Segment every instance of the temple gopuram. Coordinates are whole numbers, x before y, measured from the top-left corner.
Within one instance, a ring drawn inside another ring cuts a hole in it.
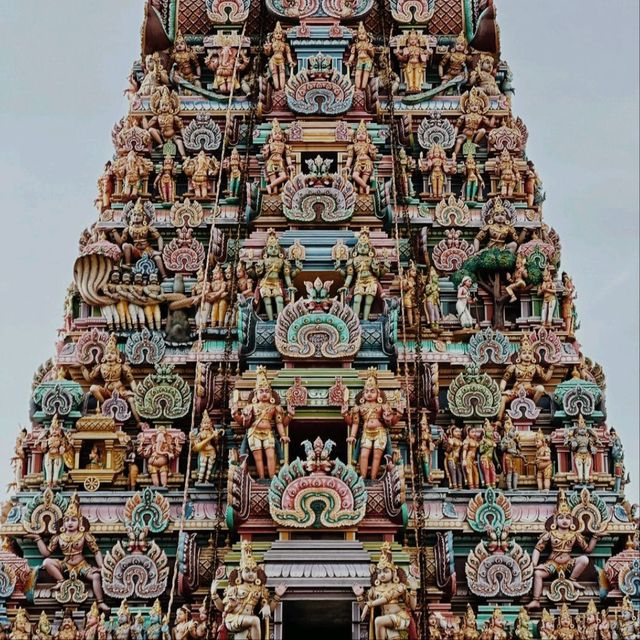
[[[115,151],[99,177],[95,222],[81,234],[54,356],[36,371],[31,389],[29,427],[19,432],[11,462],[15,478],[0,523],[0,639],[15,640],[627,640],[640,639],[639,510],[625,499],[626,475],[622,440],[607,420],[604,371],[577,342],[576,288],[562,267],[560,238],[543,216],[545,193],[536,167],[527,154],[528,127],[512,110],[513,75],[502,55],[493,0],[148,0],[142,4],[141,56],[128,77],[128,111],[111,131]]]

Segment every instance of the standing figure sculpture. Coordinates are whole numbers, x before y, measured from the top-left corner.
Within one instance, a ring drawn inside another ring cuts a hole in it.
[[[216,191],[216,187],[215,180],[219,173],[220,167],[220,162],[213,156],[209,156],[202,150],[193,158],[187,158],[184,163],[183,170],[190,180],[190,189],[193,193],[193,197],[197,200],[207,199],[215,197]]]
[[[439,65],[438,70],[441,81],[444,84],[455,78],[465,79],[467,76],[467,66],[471,58],[469,54],[467,42],[464,33],[460,33],[450,50],[443,56]]]
[[[64,472],[65,462],[65,454],[72,452],[72,448],[68,438],[63,429],[57,415],[54,415],[49,426],[38,440],[36,445],[40,450],[44,452],[43,461],[43,470],[45,483],[49,488],[58,485]]]
[[[282,444],[288,444],[289,438],[286,430],[293,413],[293,407],[287,407],[287,413],[282,407],[279,396],[273,391],[268,379],[265,367],[259,366],[256,372],[255,388],[250,401],[242,410],[238,409],[236,401],[231,409],[234,420],[241,426],[247,429],[246,433],[247,443],[253,457],[259,479],[265,479],[265,457],[268,476],[272,478],[276,472],[276,442],[274,433],[276,429]]]
[[[279,243],[274,229],[269,229],[266,243],[262,253],[262,258],[255,264],[255,273],[259,277],[258,290],[260,298],[263,302],[268,320],[273,320],[276,314],[281,314],[284,308],[285,296],[292,301],[296,292],[292,279],[301,271],[298,266],[292,268],[290,262],[285,258],[285,254]]]
[[[370,37],[362,21],[361,21],[358,26],[354,41],[351,47],[347,65],[350,69],[355,64],[355,74],[354,83],[357,90],[364,91],[368,85],[370,76],[374,66],[374,58],[375,50]]]
[[[421,152],[418,162],[418,166],[421,172],[428,176],[430,188],[430,196],[439,200],[445,195],[445,185],[446,175],[454,175],[457,171],[457,167],[455,161],[449,160],[443,147],[439,144],[433,144],[427,153],[426,159]]]
[[[402,296],[403,309],[406,316],[407,325],[412,328],[419,319],[420,314],[415,313],[417,302],[416,290],[418,278],[418,271],[414,261],[410,260],[407,270],[401,269],[400,276],[400,281]]]
[[[362,477],[366,479],[369,466],[369,460],[371,455],[371,469],[369,477],[374,481],[377,477],[383,455],[391,450],[388,429],[395,425],[400,420],[401,414],[397,409],[393,409],[386,400],[386,395],[379,387],[377,378],[378,372],[374,367],[368,369],[367,376],[363,390],[357,394],[355,400],[356,404],[348,411],[342,411],[347,426],[351,428],[347,441],[350,453],[359,433],[362,428],[359,445],[359,469]],[[348,460],[351,464],[351,454]]]
[[[585,588],[577,581],[589,564],[588,556],[595,548],[599,540],[604,534],[604,529],[594,534],[589,543],[579,531],[580,523],[572,514],[565,497],[564,491],[560,490],[558,494],[558,500],[554,515],[547,522],[545,526],[547,531],[540,536],[532,555],[532,561],[534,568],[533,599],[526,608],[531,609],[539,608],[544,580],[555,575],[570,573],[568,577],[574,588],[580,590]],[[586,553],[576,558],[571,558],[571,553],[576,545]],[[550,554],[546,562],[540,564],[541,555],[547,546],[551,549]]]
[[[294,169],[289,146],[286,142],[286,137],[277,119],[272,120],[272,127],[268,142],[262,147],[262,153],[265,163],[265,171],[267,182],[267,194],[277,194],[281,184],[288,180]]]
[[[168,154],[164,158],[163,163],[158,171],[155,179],[153,185],[162,201],[173,203],[176,199],[176,182],[175,177],[178,173],[174,157]]]
[[[515,159],[507,149],[503,149],[495,168],[495,174],[499,180],[498,186],[501,198],[513,198],[519,186],[521,176]]]
[[[472,279],[468,276],[464,276],[458,287],[457,292],[456,312],[461,325],[463,329],[469,329],[475,327],[475,321],[470,310],[471,304],[474,300],[471,290],[473,284]]]
[[[540,428],[536,434],[534,442],[536,449],[535,457],[536,479],[538,490],[542,490],[549,491],[551,487],[551,482],[553,474],[553,465],[551,451],[548,441]]]
[[[400,38],[395,53],[402,66],[403,74],[407,93],[419,93],[422,89],[422,84],[425,78],[425,72],[432,53],[425,36],[413,29],[407,35]]]
[[[626,484],[628,480],[625,476],[625,453],[621,438],[613,427],[610,427],[609,432],[609,436],[611,444],[611,453],[613,464],[613,475],[615,480],[614,489],[615,493],[620,493],[624,485]]]
[[[173,74],[175,79],[179,81],[183,80],[197,87],[201,86],[200,78],[201,70],[197,54],[187,43],[182,33],[178,31],[170,57],[173,64]]]
[[[417,599],[416,594],[417,586],[413,581],[409,581],[404,571],[396,566],[393,560],[390,544],[386,542],[381,546],[380,558],[374,569],[372,566],[372,585],[368,592],[365,600],[363,587],[359,585],[353,587],[353,591],[362,610],[361,619],[365,620],[369,615],[373,620],[373,625],[374,634],[370,636],[378,640],[394,640],[401,637],[398,632],[412,628],[415,637],[415,625],[411,612],[417,605]]]
[[[147,461],[147,467],[153,487],[166,487],[169,481],[170,469],[172,461],[178,458],[184,441],[184,435],[181,431],[173,429],[169,431],[163,423],[153,429],[146,423],[140,423],[141,431],[138,435],[136,443],[137,453]]]
[[[487,419],[485,419],[482,438],[478,448],[480,470],[482,474],[483,486],[493,488],[497,486],[496,453],[499,440],[499,436],[492,423]]]
[[[159,147],[169,142],[173,142],[181,156],[184,160],[186,154],[183,141],[181,137],[181,132],[183,128],[183,124],[182,120],[179,116],[180,110],[180,99],[177,93],[170,91],[168,87],[163,86],[156,89],[151,96],[150,101],[150,107],[154,115],[146,124],[149,133]]]
[[[544,268],[543,276],[543,280],[538,290],[539,294],[542,295],[541,322],[544,327],[551,327],[553,322],[553,317],[557,303],[556,294],[556,288],[551,271],[548,266]]]
[[[461,489],[464,485],[464,479],[462,465],[463,433],[462,428],[452,423],[449,427],[443,439],[445,469],[450,489]]]
[[[113,168],[113,173],[117,179],[117,195],[123,200],[131,200],[147,194],[147,184],[149,176],[154,167],[153,162],[131,149],[126,155],[119,157],[114,161]]]
[[[346,278],[340,292],[346,295],[353,283],[353,291],[352,306],[355,314],[359,317],[362,310],[362,320],[368,321],[374,300],[380,289],[379,279],[390,270],[390,265],[388,261],[379,262],[376,257],[376,251],[370,240],[368,227],[363,227],[357,235],[358,240],[344,269],[340,269],[336,262],[336,269]]]
[[[564,439],[564,444],[569,445],[573,454],[573,461],[577,476],[577,482],[581,484],[586,484],[592,481],[593,456],[598,452],[598,446],[602,445],[597,433],[593,428],[587,425],[582,414],[579,414],[577,422],[574,426],[566,431]]]
[[[573,336],[575,328],[575,317],[576,315],[574,302],[577,296],[576,290],[571,277],[565,272],[563,272],[561,277],[563,290],[562,300],[560,310],[560,314],[564,324],[564,328],[569,336]]]
[[[462,449],[462,465],[465,482],[467,488],[474,489],[480,488],[480,477],[478,465],[478,452],[483,435],[482,428],[475,426],[469,426],[467,429],[467,434],[463,442]]]
[[[214,78],[213,89],[229,96],[242,86],[243,90],[250,88],[244,86],[244,81],[240,82],[240,75],[248,67],[250,60],[244,50],[235,45],[239,44],[238,40],[232,36],[224,37],[218,35],[220,48],[217,50],[212,50],[205,60],[205,64],[210,70],[214,72]]]
[[[345,170],[351,177],[356,184],[359,193],[364,194],[370,194],[370,182],[372,178],[374,170],[374,165],[377,155],[377,151],[366,128],[365,120],[361,120],[355,134],[353,142],[348,147],[348,152]]]
[[[460,107],[462,114],[457,120],[455,129],[456,135],[456,144],[453,155],[454,160],[460,152],[466,142],[476,145],[482,141],[487,135],[487,131],[493,128],[495,124],[495,118],[488,119],[485,115],[489,110],[490,106],[490,100],[486,93],[474,86],[470,91],[464,93],[460,99]]]
[[[424,302],[425,314],[428,322],[431,329],[438,329],[442,316],[440,301],[440,292],[439,275],[434,267],[430,265],[428,275],[426,279],[424,293]]]
[[[485,186],[481,169],[472,153],[468,153],[462,170],[464,177],[462,192],[462,197],[468,202],[473,202],[478,200],[482,200],[482,191]]]
[[[48,544],[37,534],[31,536],[35,541],[39,551],[44,558],[43,569],[57,582],[52,590],[60,590],[65,579],[64,574],[72,575],[91,583],[94,597],[100,610],[108,613],[109,609],[105,604],[104,599],[100,571],[103,561],[102,554],[94,536],[90,533],[89,524],[86,518],[82,515],[77,494],[73,493],[62,519],[57,524],[57,533],[53,535]],[[90,565],[82,554],[86,546],[94,555],[97,568]],[[60,560],[50,557],[59,547],[64,559]]]
[[[286,591],[286,585],[280,584],[275,587],[275,594],[272,600],[266,585],[266,575],[253,558],[251,543],[243,539],[241,546],[241,557],[238,569],[234,569],[229,576],[229,585],[225,590],[223,600],[218,595],[218,582],[214,580],[211,586],[211,596],[213,605],[223,614],[222,623],[226,630],[234,634],[235,640],[262,640],[262,631],[259,617],[255,612],[259,606],[259,615],[265,620],[270,619],[273,612]]]
[[[223,169],[227,174],[227,187],[226,192],[229,197],[233,198],[237,198],[239,194],[242,175],[246,167],[246,162],[241,158],[237,147],[234,147],[228,157],[223,160]]]
[[[212,478],[215,465],[217,458],[217,449],[216,444],[224,433],[224,429],[214,429],[211,419],[206,409],[202,416],[200,426],[197,432],[191,435],[192,450],[197,454],[197,482],[201,484],[210,482]]]
[[[500,443],[500,447],[502,451],[502,469],[504,476],[507,490],[514,490],[518,488],[518,482],[519,476],[517,462],[523,459],[520,442],[520,437],[510,417],[508,415],[503,422],[503,435]]]
[[[287,64],[292,72],[295,66],[295,62],[292,56],[291,49],[285,40],[285,36],[279,21],[277,22],[273,32],[263,48],[264,52],[269,58],[268,65],[272,83],[275,90],[278,91],[284,90],[286,82],[286,68]]]

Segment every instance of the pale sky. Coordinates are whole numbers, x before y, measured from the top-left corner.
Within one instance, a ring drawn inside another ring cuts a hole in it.
[[[0,290],[4,311],[0,316],[0,379],[2,418],[0,433],[0,492],[10,480],[9,460],[19,426],[28,424],[28,404],[33,371],[52,354],[81,231],[95,220],[96,179],[112,154],[111,127],[128,109],[122,94],[133,59],[138,57],[143,0],[0,0],[0,40],[3,44],[0,60],[0,121],[2,136],[0,159],[0,208],[4,230]],[[632,482],[627,488],[629,498],[638,501],[638,148],[638,0],[496,0],[502,35],[503,57],[511,64],[516,90],[514,110],[529,127],[528,154],[535,162],[547,193],[545,217],[562,238],[562,268],[570,272],[578,289],[578,311],[582,327],[578,335],[585,352],[606,368],[608,422],[623,434]]]

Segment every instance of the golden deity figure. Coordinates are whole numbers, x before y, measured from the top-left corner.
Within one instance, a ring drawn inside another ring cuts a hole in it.
[[[30,640],[52,640],[53,636],[51,623],[46,612],[47,611],[42,610],[37,625],[33,632],[32,636]]]
[[[530,628],[531,622],[528,612],[524,607],[521,607],[517,618],[515,622],[514,631],[514,640],[534,640],[534,635]]]
[[[287,64],[292,73],[296,63],[292,55],[290,46],[286,43],[284,31],[278,21],[273,31],[263,48],[264,52],[269,58],[268,65],[272,83],[275,90],[278,91],[284,90],[287,74],[286,70]]]
[[[508,640],[510,636],[508,629],[508,624],[500,608],[496,607],[493,612],[491,617],[485,624],[485,629],[482,633],[481,640]]]
[[[487,419],[485,419],[482,438],[480,441],[478,449],[479,457],[479,464],[482,475],[483,485],[487,487],[495,488],[497,484],[496,459],[496,451],[499,441],[499,436],[493,424]]]
[[[289,146],[286,142],[286,137],[277,119],[272,120],[272,127],[268,142],[262,147],[262,153],[265,163],[265,171],[267,182],[267,194],[277,194],[281,184],[288,180],[294,171],[294,167]]]
[[[486,215],[482,228],[476,235],[474,241],[474,249],[477,254],[480,250],[483,243],[487,241],[486,249],[497,249],[510,252],[515,253],[518,245],[519,237],[514,226],[508,216],[504,204],[500,198],[493,199],[493,206]]]
[[[195,621],[191,619],[191,611],[188,605],[184,604],[176,610],[175,620],[172,627],[171,634],[172,640],[189,640],[193,637],[193,633],[195,629]]]
[[[564,491],[560,490],[554,515],[545,524],[546,532],[540,536],[532,555],[532,561],[534,568],[533,599],[526,608],[530,609],[539,608],[543,585],[543,581],[549,577],[569,574],[568,579],[576,590],[581,590],[585,588],[577,581],[589,564],[588,556],[595,548],[599,540],[606,532],[606,522],[601,530],[595,533],[589,543],[579,530],[580,522],[573,516],[565,497]],[[547,546],[551,547],[548,559],[541,564],[541,555]],[[571,553],[577,545],[585,554],[573,559]]]
[[[595,429],[587,425],[582,414],[580,412],[577,422],[569,429],[565,430],[564,444],[569,446],[573,455],[573,461],[577,476],[577,482],[581,484],[586,484],[592,481],[592,476],[593,458],[602,444]]]
[[[463,445],[463,433],[462,428],[452,423],[448,428],[443,438],[444,461],[445,469],[450,489],[461,489],[464,485],[464,479],[461,460]]]
[[[60,590],[65,579],[65,574],[72,575],[91,583],[94,597],[98,607],[102,611],[108,612],[109,609],[104,602],[100,570],[103,562],[102,554],[94,536],[90,532],[89,522],[82,514],[77,494],[73,493],[62,519],[57,524],[57,533],[52,536],[47,545],[38,533],[30,536],[36,543],[39,551],[44,558],[43,565],[44,570],[57,582],[52,590]],[[83,554],[85,547],[89,549],[94,555],[97,567],[90,565]],[[59,560],[51,557],[58,548],[61,552],[64,560]]]
[[[538,293],[542,296],[541,322],[544,327],[550,327],[552,326],[555,309],[557,305],[556,290],[556,286],[549,266],[547,265],[543,272],[543,280],[538,289]]]
[[[600,640],[600,636],[598,628],[600,622],[597,609],[594,601],[590,600],[588,604],[586,612],[583,615],[579,624],[580,630],[580,637],[584,640]]]
[[[556,640],[555,629],[555,620],[553,615],[545,608],[542,612],[540,621],[538,625],[538,630],[541,640]]]
[[[370,77],[374,67],[374,60],[375,50],[371,38],[366,29],[362,21],[360,20],[357,31],[354,35],[354,41],[350,49],[350,54],[346,65],[351,69],[355,64],[354,79],[355,89],[364,91],[368,85]]]
[[[215,579],[211,585],[211,594],[212,602],[217,609],[222,612],[223,624],[226,630],[234,634],[235,640],[262,640],[263,636],[259,615],[265,620],[266,631],[265,638],[269,637],[269,621],[286,590],[285,584],[276,585],[274,597],[271,598],[266,583],[267,579],[263,569],[258,565],[253,557],[251,542],[243,540],[241,546],[241,557],[238,569],[234,569],[229,576],[229,585],[225,590],[222,600],[218,594],[218,583]]]
[[[178,458],[183,444],[183,439],[176,437],[176,430],[168,430],[165,425],[161,424],[152,429],[147,423],[140,423],[141,431],[138,435],[136,443],[137,453],[147,461],[147,467],[153,487],[167,487],[169,478],[171,463]],[[182,432],[177,432],[180,437]]]
[[[166,278],[166,272],[162,258],[162,252],[164,245],[163,240],[159,232],[153,225],[153,207],[148,204],[143,205],[142,200],[138,199],[133,207],[129,204],[130,209],[125,214],[126,226],[121,234],[113,229],[112,234],[115,241],[122,249],[125,267],[130,267],[134,262],[145,256],[149,256],[156,266],[162,278]],[[152,245],[156,244],[157,249]]]
[[[462,624],[460,630],[461,632],[459,640],[479,640],[480,634],[477,627],[477,620],[474,612],[470,604],[468,604],[467,609],[463,617]]]
[[[629,597],[630,596],[624,596],[618,620],[618,627],[620,635],[620,639],[624,638],[624,640],[640,640],[640,619]]]
[[[407,93],[419,93],[422,89],[422,85],[425,78],[425,72],[432,53],[428,43],[428,40],[422,33],[412,29],[407,35],[399,38],[395,54],[402,66],[403,74]]]
[[[121,601],[120,607],[117,612],[116,623],[117,623],[115,627],[112,631],[113,640],[130,640],[132,633],[132,618],[128,603],[127,603],[126,599]]]
[[[393,560],[390,543],[383,542],[380,552],[380,558],[376,566],[372,568],[371,586],[365,597],[362,585],[352,586],[353,591],[362,610],[361,619],[364,620],[369,616],[373,621],[371,638],[382,640],[398,640],[401,636],[399,632],[413,627],[415,633],[415,625],[411,611],[417,607],[417,584],[412,580],[408,579],[404,570],[396,566]]]
[[[511,283],[505,287],[505,291],[509,294],[511,303],[517,301],[516,291],[525,289],[527,286],[526,279],[528,276],[528,272],[526,266],[526,257],[521,253],[516,254],[516,262],[513,274],[508,274],[507,278]]]
[[[98,179],[97,184],[98,192],[98,196],[95,201],[95,204],[99,211],[103,212],[111,207],[111,200],[114,193],[114,170],[112,161],[107,161],[104,166],[103,172]]]
[[[176,201],[176,182],[175,178],[178,172],[174,157],[168,154],[164,158],[153,184],[154,187],[162,201],[172,203]]]
[[[152,161],[138,154],[134,150],[130,150],[126,155],[118,157],[114,162],[113,167],[113,173],[118,180],[118,184],[117,195],[126,200],[134,199],[141,195],[146,195],[146,187],[149,176],[152,171],[154,166]]]
[[[519,461],[524,459],[521,450],[520,437],[510,417],[506,416],[503,423],[503,434],[499,444],[502,451],[502,471],[504,475],[507,490],[514,490],[518,488],[519,472]]]
[[[213,89],[223,94],[229,95],[242,87],[243,85],[240,80],[241,73],[246,70],[250,62],[249,58],[243,49],[238,47],[238,38],[231,36],[224,37],[218,36],[218,40],[219,48],[211,50],[205,61],[205,65],[214,73],[214,80]]]
[[[495,174],[499,180],[498,187],[502,198],[513,198],[515,193],[520,185],[521,175],[515,159],[507,149],[503,149],[495,168]]]
[[[563,272],[561,277],[563,292],[560,310],[560,314],[564,324],[564,328],[569,336],[574,336],[576,315],[575,308],[575,300],[577,297],[577,293],[571,277],[565,272]]]
[[[418,271],[414,261],[410,260],[409,265],[407,269],[401,269],[400,276],[400,282],[402,294],[402,302],[407,324],[411,328],[419,319],[420,313],[416,314],[417,300],[416,289],[418,281]]]
[[[485,92],[489,96],[494,96],[501,95],[501,92],[496,81],[496,75],[495,60],[491,54],[482,53],[475,68],[469,75],[469,84],[473,87],[477,87]]]
[[[178,30],[170,57],[173,64],[174,76],[178,81],[183,80],[195,86],[201,86],[200,78],[201,74],[201,70],[197,54],[188,44],[182,33]]]
[[[194,617],[195,625],[192,632],[192,637],[195,640],[205,640],[210,637],[217,637],[218,626],[215,620],[209,621],[209,610],[207,598],[205,598]],[[212,636],[208,636],[210,632]]]
[[[552,456],[548,441],[540,428],[536,434],[534,442],[536,449],[535,457],[536,479],[537,485],[539,490],[549,491],[551,487],[551,483],[553,472]]]
[[[602,609],[600,613],[600,619],[598,624],[598,628],[599,640],[613,640],[613,629],[608,617],[608,612],[606,609]]]
[[[537,358],[529,336],[525,335],[522,339],[520,347],[515,363],[510,364],[506,369],[500,384],[502,395],[502,400],[499,415],[500,420],[504,415],[506,405],[518,396],[519,389],[524,389],[527,395],[533,399],[536,404],[546,392],[544,384],[535,384],[536,380],[547,382],[552,378],[554,368],[552,364],[546,369],[537,363]],[[510,391],[506,388],[513,379],[513,385]]]
[[[370,478],[374,481],[377,477],[383,455],[391,451],[390,440],[388,429],[397,424],[402,414],[387,402],[386,395],[379,387],[377,376],[378,372],[374,366],[367,370],[367,376],[363,390],[356,395],[355,404],[351,409],[343,410],[343,416],[350,431],[347,441],[349,448],[349,465],[352,460],[352,449],[361,428],[362,431],[359,444],[359,469],[362,477],[366,479],[369,466],[369,459],[372,452]]]
[[[461,196],[468,202],[472,202],[483,199],[482,191],[485,186],[480,166],[476,161],[473,153],[468,153],[465,160],[462,170],[464,175],[464,179]]]
[[[173,142],[183,159],[186,155],[181,133],[183,126],[182,120],[179,116],[180,110],[180,99],[177,93],[173,92],[166,85],[155,89],[150,98],[150,107],[154,114],[152,118],[144,123],[152,138],[159,147],[168,142]]]
[[[345,297],[353,283],[353,293],[352,306],[355,314],[360,317],[361,310],[363,320],[368,321],[374,299],[381,289],[379,279],[390,270],[388,259],[381,262],[376,258],[376,251],[371,242],[368,227],[363,227],[357,235],[357,242],[351,253],[351,257],[347,260],[345,269],[338,269],[339,272],[346,276],[343,287],[339,290]]]
[[[444,148],[439,144],[433,144],[428,151],[425,159],[422,152],[417,163],[420,171],[428,176],[430,188],[430,196],[441,200],[445,194],[445,186],[446,176],[456,174],[457,168],[455,161],[447,158]]]
[[[28,619],[26,612],[22,607],[19,607],[14,618],[9,635],[9,640],[31,640],[31,636],[32,626]]]
[[[487,118],[485,114],[490,110],[490,100],[487,94],[477,87],[473,87],[470,91],[465,92],[460,99],[460,108],[462,115],[458,118],[455,128],[457,139],[453,157],[456,158],[465,142],[470,142],[474,144],[478,144],[486,137],[488,130],[492,129],[495,125],[495,118]]]
[[[57,632],[54,636],[55,640],[83,640],[83,633],[78,629],[77,624],[73,618],[70,611],[65,611],[64,615]]]
[[[569,611],[567,603],[565,601],[561,606],[554,638],[554,640],[578,640],[581,636],[575,625],[572,617]]]
[[[98,384],[91,384],[89,391],[100,404],[111,397],[116,390],[120,397],[128,401],[133,415],[138,422],[139,419],[133,400],[133,391],[135,391],[135,380],[130,366],[124,362],[117,345],[117,340],[115,334],[111,334],[105,346],[103,355],[99,363],[90,371],[84,365],[81,370],[86,381],[90,383],[97,380]]]
[[[467,42],[464,33],[460,33],[450,50],[443,56],[438,67],[439,75],[443,84],[455,78],[465,79],[467,76],[467,66],[472,58],[469,54]]]
[[[199,429],[191,435],[192,450],[197,454],[197,463],[198,467],[197,478],[198,483],[207,483],[211,481],[217,457],[217,444],[224,433],[224,429],[215,429],[207,411],[205,410],[202,416]]]
[[[462,446],[462,466],[466,488],[475,489],[480,488],[480,477],[478,465],[478,452],[483,435],[483,431],[481,427],[477,426],[469,426],[464,440]]]
[[[94,600],[91,607],[85,616],[83,633],[84,637],[83,640],[98,640],[98,632],[100,625],[100,620],[101,614],[95,601]]]
[[[229,284],[225,278],[225,274],[218,262],[212,271],[209,294],[211,302],[211,325],[214,327],[221,327],[225,326],[230,294],[229,288]]]
[[[286,259],[284,251],[280,245],[275,230],[271,228],[268,231],[267,241],[263,250],[261,259],[256,263],[255,268],[256,275],[260,278],[258,284],[259,297],[263,302],[267,317],[270,321],[274,319],[274,302],[276,314],[281,314],[284,308],[285,292],[289,300],[293,302],[296,291],[292,279],[301,271],[298,266],[292,268],[290,261]]]
[[[276,442],[274,430],[278,433],[281,443],[285,445],[290,441],[287,431],[288,424],[293,414],[293,408],[288,405],[286,413],[283,408],[279,396],[273,391],[267,376],[266,367],[259,366],[256,371],[255,389],[250,402],[240,411],[237,405],[237,400],[233,402],[232,414],[237,423],[246,429],[247,442],[255,463],[258,477],[263,480],[265,476],[265,456],[268,476],[272,478],[276,472]]]
[[[345,164],[345,171],[353,180],[356,184],[359,193],[366,194],[370,194],[370,182],[372,178],[374,170],[374,165],[377,155],[377,151],[367,130],[365,121],[361,120],[359,125],[355,133],[353,141],[348,147],[347,154],[347,160]]]
[[[144,74],[143,79],[137,91],[138,96],[150,96],[158,87],[169,85],[169,76],[163,65],[159,51],[148,55],[144,59],[144,66],[143,70]]]
[[[237,147],[233,147],[229,156],[224,159],[222,167],[227,174],[227,185],[226,194],[230,197],[235,198],[239,197],[242,175],[246,168],[246,162],[241,157]]]
[[[431,329],[437,329],[442,318],[440,299],[440,289],[439,276],[434,266],[430,265],[428,275],[425,281],[424,298],[424,307],[427,320]]]
[[[191,157],[186,159],[183,165],[183,170],[190,180],[190,190],[196,200],[214,198],[216,190],[215,180],[219,173],[220,169],[220,162],[213,156],[207,155],[202,149],[195,157]]]

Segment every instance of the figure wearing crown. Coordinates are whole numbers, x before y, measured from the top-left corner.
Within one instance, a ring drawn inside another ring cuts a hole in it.
[[[211,419],[205,409],[202,417],[199,430],[191,436],[192,448],[197,455],[198,472],[197,481],[199,483],[210,482],[212,477],[217,456],[217,449],[216,444],[224,432],[222,429],[214,429]]]
[[[384,542],[381,548],[381,554],[377,565],[371,567],[372,577],[372,585],[367,593],[366,602],[364,596],[364,588],[359,585],[353,587],[353,591],[362,610],[362,621],[369,615],[373,620],[374,633],[370,637],[379,640],[396,640],[402,637],[399,631],[408,630],[408,636],[410,640],[417,640],[417,634],[411,611],[417,606],[417,599],[416,594],[417,586],[414,581],[409,581],[404,571],[394,564],[389,542]],[[379,606],[380,615],[376,615],[376,610]]]
[[[36,542],[39,552],[45,558],[42,565],[45,570],[57,583],[52,590],[59,590],[65,580],[65,575],[72,575],[91,583],[94,596],[100,610],[108,612],[109,608],[105,605],[102,587],[100,569],[103,563],[103,557],[95,538],[89,531],[89,522],[82,514],[77,494],[73,493],[62,519],[56,523],[57,533],[52,536],[48,544],[37,533],[30,536]],[[97,567],[91,566],[82,553],[86,546],[94,555]],[[50,557],[58,548],[62,552],[63,560]]]
[[[370,76],[374,66],[374,60],[375,50],[370,37],[362,21],[361,21],[358,26],[354,41],[351,47],[347,65],[350,69],[355,62],[355,73],[354,82],[356,89],[363,91],[367,88]]]
[[[349,410],[343,413],[344,420],[351,429],[347,441],[350,451],[356,441],[360,429],[362,430],[359,443],[359,466],[362,477],[366,478],[371,454],[373,451],[370,476],[374,481],[377,477],[382,458],[385,452],[391,456],[391,443],[387,429],[397,424],[401,416],[399,411],[390,406],[383,391],[379,388],[376,369],[372,367],[367,371],[367,376],[363,390],[356,395],[356,404]],[[350,453],[349,458],[350,464],[352,457]]]
[[[359,125],[355,133],[353,143],[348,146],[347,153],[347,160],[345,166],[345,171],[354,181],[360,194],[370,194],[370,181],[372,177],[374,169],[374,162],[377,156],[377,151],[366,128],[365,120],[362,120]]]
[[[266,622],[267,632],[264,637],[268,637],[268,621],[280,600],[286,591],[286,586],[282,584],[276,585],[274,598],[271,599],[266,584],[266,576],[262,568],[258,566],[253,557],[251,543],[245,539],[241,546],[241,558],[239,568],[230,573],[228,585],[221,600],[218,594],[218,583],[215,579],[211,585],[211,595],[213,604],[222,614],[224,628],[234,634],[234,640],[261,640],[263,636],[259,617],[256,613],[256,609],[260,607],[259,614]]]
[[[573,459],[574,465],[577,475],[577,482],[581,484],[586,484],[590,482],[591,478],[593,463],[593,456],[597,453],[598,447],[602,444],[595,430],[591,427],[587,425],[582,414],[579,414],[577,423],[565,433],[564,445],[569,445],[573,454]]]
[[[471,58],[468,51],[467,41],[463,32],[457,38],[453,46],[443,57],[439,65],[438,69],[441,80],[443,84],[455,78],[462,77],[461,79],[467,77],[467,66]]]
[[[268,65],[274,89],[277,91],[283,90],[286,83],[286,66],[288,65],[291,71],[295,66],[295,62],[291,52],[290,46],[285,42],[285,35],[279,22],[277,22],[273,32],[264,47],[264,52],[269,58]]]
[[[595,548],[599,540],[605,534],[606,524],[601,531],[595,533],[588,543],[579,529],[580,523],[573,515],[565,497],[564,491],[560,490],[558,494],[558,500],[554,515],[545,524],[546,532],[540,536],[532,555],[532,562],[535,567],[533,589],[533,599],[526,608],[532,609],[539,608],[544,580],[555,575],[569,573],[568,579],[576,589],[582,590],[585,588],[577,581],[589,564],[588,556]],[[576,545],[586,553],[576,558],[571,558],[571,553]],[[540,564],[541,555],[548,545],[551,549],[548,559]]]
[[[49,428],[45,430],[36,443],[38,449],[44,452],[43,461],[43,472],[46,485],[50,487],[57,485],[63,475],[66,455],[72,452],[72,448],[59,420],[57,415],[53,415]]]
[[[232,407],[232,414],[237,423],[247,428],[246,438],[247,444],[252,453],[259,479],[265,479],[265,457],[267,471],[270,478],[276,474],[276,442],[274,430],[277,430],[281,443],[286,444],[290,441],[286,429],[290,419],[293,414],[289,412],[285,413],[278,395],[273,391],[267,376],[266,367],[257,367],[255,388],[250,402],[240,411],[237,406],[237,399]]]
[[[499,416],[502,420],[507,403],[516,398],[520,389],[524,388],[527,395],[533,399],[536,404],[546,391],[542,384],[535,384],[535,380],[548,383],[553,374],[553,364],[546,369],[536,362],[536,356],[533,345],[529,337],[525,335],[522,340],[516,362],[508,366],[500,383],[500,388],[502,392],[502,401]],[[512,389],[508,392],[507,387],[512,378],[514,382]]]
[[[286,136],[277,119],[272,120],[272,127],[268,142],[262,147],[262,153],[265,163],[265,171],[267,182],[267,194],[277,194],[281,184],[288,180],[293,173],[294,167],[289,146],[286,141]]]

